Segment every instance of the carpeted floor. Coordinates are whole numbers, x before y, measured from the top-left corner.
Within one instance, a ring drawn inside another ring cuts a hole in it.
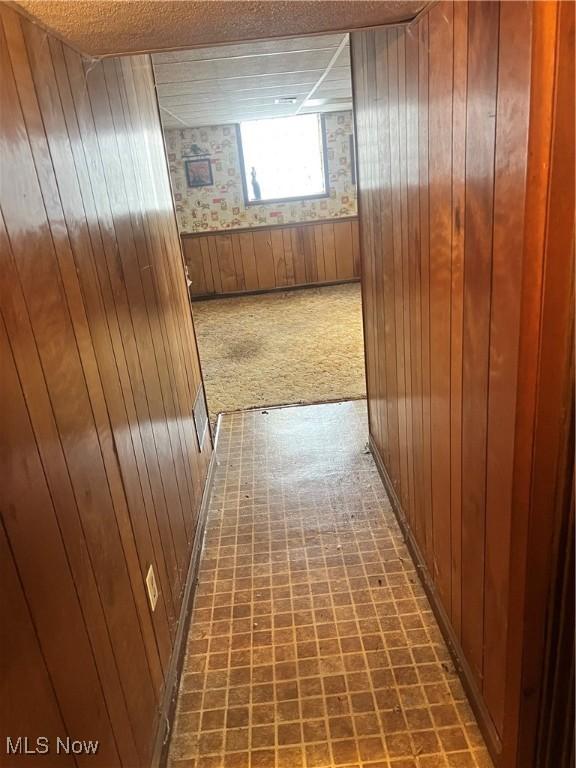
[[[193,311],[211,421],[215,422],[218,413],[289,403],[309,403],[365,397],[365,386],[360,285],[355,283],[343,285],[197,302],[193,302]]]

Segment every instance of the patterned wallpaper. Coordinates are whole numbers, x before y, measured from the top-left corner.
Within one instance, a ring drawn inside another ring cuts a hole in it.
[[[244,201],[235,126],[223,125],[197,128],[169,129],[165,131],[167,151],[179,228],[182,233],[295,223],[356,215],[357,209],[356,188],[352,181],[350,147],[350,136],[353,130],[352,112],[326,113],[325,118],[330,194],[327,198],[245,206]],[[183,155],[189,159],[192,155],[190,149],[193,144],[210,153],[214,185],[192,188],[187,186]]]

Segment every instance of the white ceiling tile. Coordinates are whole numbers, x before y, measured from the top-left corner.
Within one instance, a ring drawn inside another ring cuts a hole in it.
[[[350,108],[352,100],[349,47],[344,35],[329,35],[307,38],[299,38],[182,51],[152,56],[163,123],[165,127],[177,127],[232,123],[250,119],[281,116],[310,111],[331,111]],[[295,96],[296,102],[290,105],[277,104],[275,99]],[[310,106],[304,103],[311,92],[314,100]]]
[[[231,45],[225,45],[208,48],[194,49],[186,51],[177,51],[151,55],[154,64],[164,64],[178,62],[218,59],[258,54],[265,55],[275,55],[285,52],[318,50],[337,47],[341,39],[341,34],[296,38],[290,38],[272,41],[261,41]]]

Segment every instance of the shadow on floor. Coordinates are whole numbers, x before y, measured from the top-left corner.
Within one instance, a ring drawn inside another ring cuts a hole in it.
[[[366,396],[360,283],[349,284],[233,298],[193,302],[193,312],[211,422],[215,423],[217,414],[273,404],[306,403],[351,399]]]

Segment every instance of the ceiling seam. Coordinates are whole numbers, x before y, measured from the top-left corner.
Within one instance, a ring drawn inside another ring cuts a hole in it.
[[[333,56],[327,65],[323,73],[308,94],[301,102],[294,114],[298,115],[305,104],[312,96],[327,76],[339,57],[342,51],[347,44],[349,35],[345,33],[340,43]]]

